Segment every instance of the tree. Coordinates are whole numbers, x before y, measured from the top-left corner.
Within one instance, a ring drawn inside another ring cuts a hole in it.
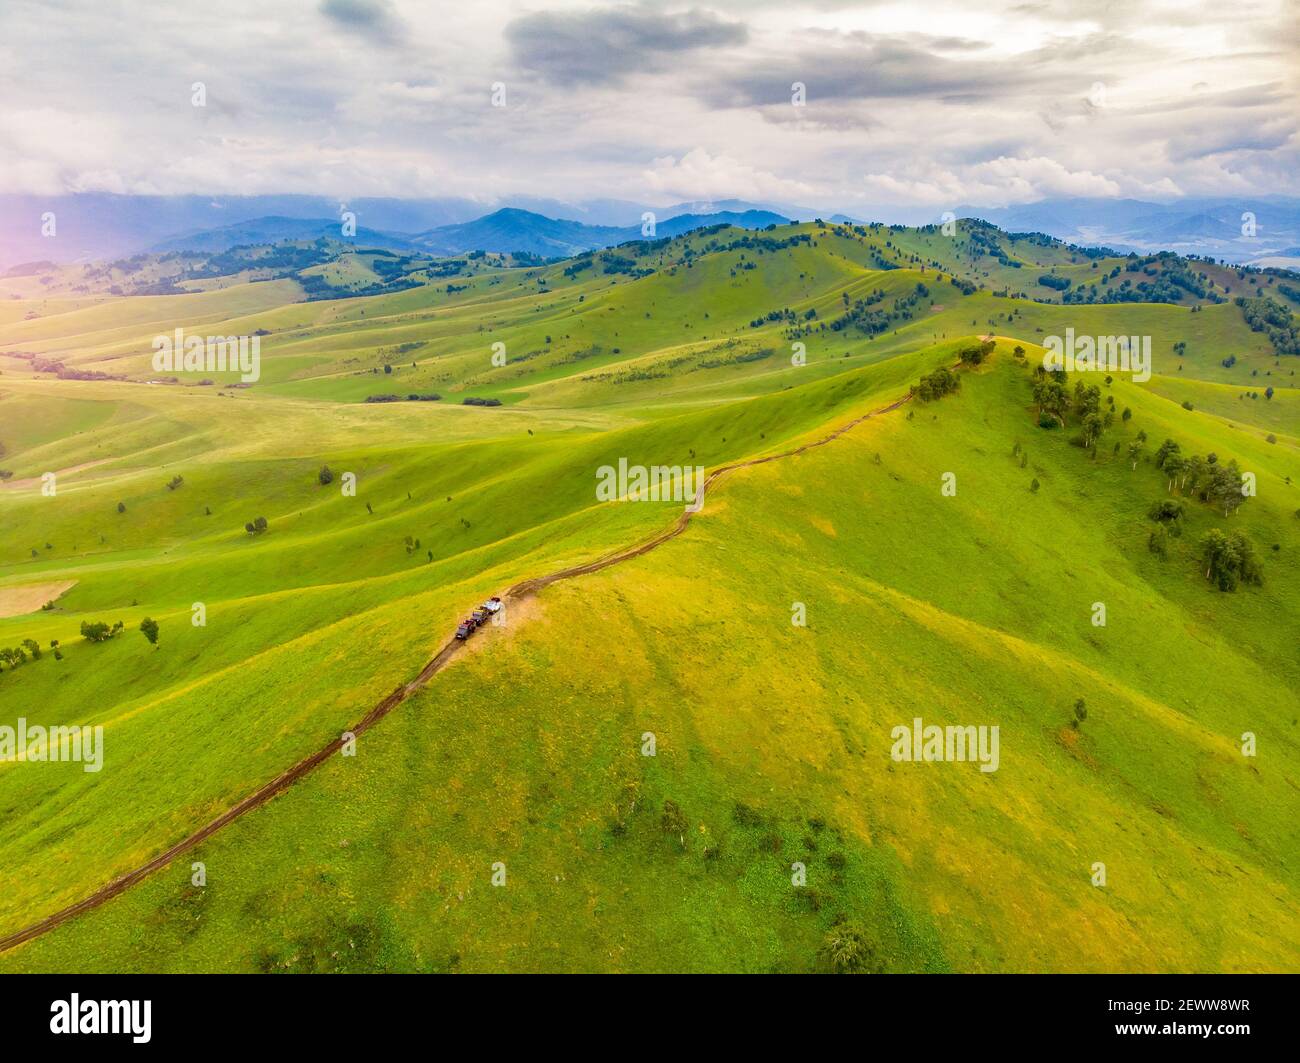
[[[322,466],[318,474],[318,481],[323,486],[332,483],[334,479],[334,474],[327,464]]]
[[[1212,529],[1202,540],[1202,559],[1206,566],[1205,578],[1215,584],[1223,592],[1235,591],[1238,585],[1243,582],[1257,585],[1262,584],[1262,571],[1250,543],[1240,531],[1227,536],[1217,529]]]
[[[1182,521],[1186,508],[1184,503],[1177,499],[1166,499],[1154,503],[1148,513],[1149,518],[1159,524],[1175,537],[1181,535]]]
[[[104,642],[112,638],[121,627],[121,622],[118,622],[116,627],[111,628],[107,623],[100,621],[91,622],[82,621],[80,627],[80,633],[85,640],[97,643]]]
[[[1085,448],[1091,448],[1100,437],[1104,428],[1102,416],[1095,412],[1090,412],[1083,419],[1083,433]]]
[[[126,509],[124,502],[119,501],[117,504],[117,512],[120,514],[125,513]]]
[[[1167,490],[1172,490],[1176,481],[1184,474],[1185,464],[1184,460],[1175,454],[1166,457],[1163,466],[1164,471],[1168,479],[1168,483]]]
[[[183,479],[180,475],[176,475],[166,485],[168,489],[173,491],[183,484]]]
[[[1135,440],[1129,443],[1128,451],[1128,455],[1131,462],[1131,468],[1135,469],[1144,448],[1141,441]]]
[[[31,655],[32,660],[41,660],[42,652],[38,643],[34,640],[29,638],[22,639],[22,644]]]
[[[664,800],[661,820],[661,827],[666,833],[677,834],[682,847],[686,849],[685,836],[689,826],[684,814],[678,805],[670,800]]]
[[[1069,407],[1069,398],[1064,383],[1045,373],[1037,376],[1033,388],[1034,400],[1036,405],[1038,422],[1041,427],[1053,427],[1057,424],[1065,426],[1065,414]]]
[[[145,617],[141,622],[139,629],[151,645],[158,642],[159,628],[157,621],[149,617]]]
[[[1209,470],[1208,479],[1201,493],[1202,498],[1216,506],[1222,506],[1225,516],[1230,515],[1245,502],[1246,497],[1242,492],[1242,483],[1240,470],[1234,458],[1226,465],[1216,465]]]
[[[1087,710],[1085,700],[1079,697],[1074,704],[1073,713],[1074,718],[1071,725],[1076,730],[1087,717]]]
[[[833,926],[827,934],[824,949],[834,971],[841,974],[864,973],[878,973],[884,968],[878,959],[864,930],[854,922],[842,921]]]
[[[1172,456],[1180,456],[1181,450],[1179,444],[1171,439],[1167,438],[1160,446],[1157,450],[1154,458],[1157,468],[1163,468],[1167,459]]]
[[[1034,477],[1031,482],[1030,489],[1032,493],[1037,493],[1040,488],[1040,482]]]

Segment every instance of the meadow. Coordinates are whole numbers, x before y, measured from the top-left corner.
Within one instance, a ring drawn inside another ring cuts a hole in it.
[[[468,258],[448,277],[413,262],[418,285],[362,297],[306,298],[313,282],[240,273],[174,296],[78,293],[69,277],[0,281],[0,647],[37,642],[42,658],[0,669],[0,721],[104,726],[105,768],[0,761],[0,938],[40,920],[153,857],[341,733],[421,668],[475,603],[520,581],[590,561],[671,527],[681,503],[595,500],[595,470],[607,463],[721,466],[794,450],[896,400],[989,336],[988,357],[958,369],[955,393],[875,413],[825,445],[726,474],[682,534],[627,562],[552,585],[518,602],[356,745],[124,894],[0,956],[0,970],[331,971],[818,971],[844,968],[835,944],[856,942],[854,968],[875,971],[1274,971],[1299,969],[1300,430],[1294,366],[1230,299],[1277,278],[1191,262],[1226,300],[1065,304],[1040,275],[1070,276],[1077,285],[1130,262],[985,229],[911,230],[810,223],[755,233],[723,228],[537,266]],[[1080,416],[1043,428],[1033,392],[1044,337],[1064,331],[1153,337],[1153,377],[1083,373],[1113,416],[1095,446],[1079,446]],[[157,383],[150,341],[172,331],[262,337],[261,378],[245,388],[236,372]],[[939,725],[999,725],[1001,767],[892,761],[891,731],[919,717]],[[1230,516],[1170,484],[1154,458],[1163,440],[1254,474],[1256,492]],[[1202,541],[1214,529],[1247,537],[1264,577],[1225,593],[1205,578]],[[374,259],[348,250],[310,272],[335,285],[376,283]],[[1152,550],[1152,506],[1170,499],[1184,508],[1161,553]],[[108,642],[83,640],[82,621],[124,624]],[[146,616],[160,623],[156,646],[137,630]]]

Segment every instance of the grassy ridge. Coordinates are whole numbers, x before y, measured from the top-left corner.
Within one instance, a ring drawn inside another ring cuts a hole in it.
[[[938,276],[972,250],[922,230],[858,236],[802,225],[809,241],[761,252],[706,233],[643,252],[651,276],[549,267],[498,269],[368,299],[262,305],[273,281],[188,296],[128,298],[15,323],[5,345],[95,367],[141,368],[157,321],[268,331],[263,380],[249,390],[39,379],[16,357],[0,364],[0,464],[15,476],[1,491],[0,589],[76,580],[50,611],[0,619],[0,646],[59,638],[65,653],[0,673],[0,722],[103,723],[108,767],[0,765],[0,930],[28,924],[154,854],[334,736],[418,668],[472,603],[518,580],[592,558],[668,526],[680,504],[597,504],[593,473],[605,463],[718,465],[787,450],[892,399],[986,331],[1001,336],[992,364],[964,376],[958,395],[868,421],[828,446],[724,478],[685,535],[631,563],[549,588],[364,738],[358,758],[339,759],[201,847],[210,885],[191,889],[187,859],[106,906],[0,959],[3,969],[819,970],[837,920],[861,926],[881,970],[1293,970],[1298,665],[1280,633],[1297,629],[1300,532],[1293,377],[1233,306],[1062,306],[960,291]],[[1156,377],[1143,386],[1118,375],[1102,391],[1134,416],[1107,431],[1095,455],[1036,425],[1028,372],[1044,336],[1065,329],[1154,336]],[[1194,502],[1166,560],[1147,551],[1148,509],[1167,489],[1148,456],[1131,469],[1125,446],[1142,429],[1149,455],[1164,437],[1256,473],[1259,494],[1230,519]],[[890,762],[890,729],[919,715],[934,723],[1000,724],[1002,767]],[[913,314],[871,339],[852,329],[805,334],[807,365],[792,364],[789,322],[752,322],[782,308],[814,326],[880,289],[884,308],[926,286]],[[1264,561],[1265,584],[1222,595],[1202,579],[1198,541],[1211,527],[1245,531]],[[1090,269],[1064,249],[1008,244],[1036,269]],[[77,638],[82,619],[123,620],[126,633],[101,646]],[[367,393],[443,391],[441,403],[359,404]],[[355,498],[315,478],[324,462],[358,477]],[[146,614],[163,625],[156,650],[134,630]],[[499,410],[452,405],[466,395],[502,397]],[[680,807],[686,824],[664,829],[665,801]],[[1259,757],[1240,756],[1242,732],[1258,735]],[[39,493],[44,471],[60,473],[56,497]],[[1095,861],[1108,865],[1105,890],[1088,882]],[[496,860],[509,869],[505,888],[488,884]],[[808,627],[791,626],[793,602],[807,606]],[[1096,601],[1107,604],[1107,627],[1089,622]],[[242,529],[256,515],[271,523],[260,537]],[[195,601],[207,607],[207,627],[189,623]],[[1069,726],[1079,696],[1089,718]]]

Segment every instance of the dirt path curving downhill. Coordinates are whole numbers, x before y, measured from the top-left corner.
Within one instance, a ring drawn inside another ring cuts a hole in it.
[[[0,940],[1,953],[44,934],[84,912],[99,907],[193,848],[248,812],[263,805],[340,751],[345,740],[341,736],[297,763],[216,818],[145,863],[115,879],[86,898]],[[593,561],[516,583],[501,596],[504,602],[521,601],[554,583],[601,570],[643,555],[680,535],[701,508],[708,489],[723,477],[735,471],[794,456],[832,442],[867,419],[896,410],[912,399],[910,394],[852,420],[819,439],[784,452],[721,466],[708,474],[693,503],[667,529],[635,545],[608,554]],[[447,665],[463,644],[453,639],[444,644],[412,680],[396,688],[368,712],[349,732],[356,736],[361,735],[426,684]]]

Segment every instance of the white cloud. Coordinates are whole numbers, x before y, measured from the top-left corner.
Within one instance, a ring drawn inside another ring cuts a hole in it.
[[[1296,44],[1284,33],[1287,0],[1267,0],[1230,10],[1206,0],[1140,0],[1105,8],[1075,0],[1042,0],[1011,14],[989,0],[933,0],[925,5],[822,0],[795,6],[773,0],[644,0],[482,0],[476,4],[432,5],[414,0],[304,0],[296,14],[262,0],[233,0],[214,6],[92,0],[5,0],[0,37],[7,101],[0,115],[0,191],[145,190],[169,193],[321,192],[342,195],[591,197],[773,200],[834,209],[867,199],[901,203],[1008,203],[1048,195],[1167,195],[1227,192],[1300,193]],[[583,78],[548,60],[545,46],[558,38]],[[807,107],[790,107],[790,81],[808,84]],[[208,107],[190,107],[190,83],[207,83]],[[490,86],[506,83],[508,108],[490,107]],[[1106,85],[1105,107],[1084,103],[1097,82]],[[611,55],[628,39],[654,55]]]
[[[680,199],[719,199],[732,197],[761,200],[799,199],[813,195],[814,189],[804,182],[781,178],[725,155],[714,156],[702,148],[696,148],[679,158],[668,156],[655,158],[650,168],[643,172],[644,184],[652,192]]]

